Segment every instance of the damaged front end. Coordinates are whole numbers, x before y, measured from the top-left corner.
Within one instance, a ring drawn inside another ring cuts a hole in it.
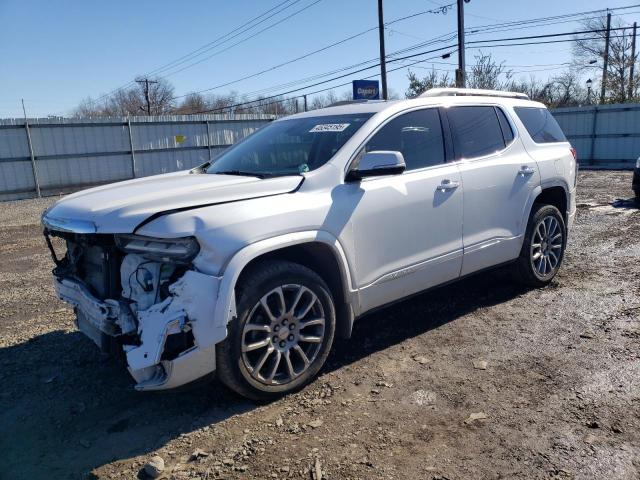
[[[56,265],[53,271],[55,286],[59,298],[73,305],[78,329],[94,341],[103,352],[123,356],[139,390],[151,390],[172,388],[197,379],[215,370],[215,343],[221,341],[212,330],[212,319],[215,309],[220,278],[195,271],[191,262],[200,249],[194,237],[175,239],[160,239],[134,235],[118,235],[74,232],[50,228],[45,222],[44,234]],[[61,238],[67,247],[63,257],[58,258],[51,237]]]

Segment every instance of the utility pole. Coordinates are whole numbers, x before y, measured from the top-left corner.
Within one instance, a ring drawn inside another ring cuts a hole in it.
[[[626,60],[625,56],[626,46],[626,37],[625,35],[626,33],[623,29],[622,34],[622,50],[621,54],[622,56],[621,67],[620,84],[622,101],[624,102],[626,100],[624,96],[625,94],[625,78]]]
[[[384,31],[383,4],[383,0],[378,0],[379,39],[380,55],[381,78],[382,90],[382,97],[384,101],[388,99],[387,83],[386,62]]]
[[[630,72],[628,92],[628,97],[629,99],[633,98],[634,94],[634,68],[636,60],[636,36],[637,24],[635,21],[633,25],[632,44],[631,59],[630,68]]]
[[[304,103],[304,112],[307,112],[308,111],[307,106],[307,95],[305,94],[303,95]]]
[[[611,13],[607,13],[607,23],[605,41],[605,48],[604,57],[602,78],[601,93],[600,103],[604,105],[605,98],[607,79],[608,71],[609,49],[610,40],[611,20]]]
[[[466,0],[457,0],[457,17],[458,39],[458,68],[456,71],[456,87],[461,88],[466,88],[466,82],[465,47],[464,20],[464,4]]]
[[[147,106],[146,112],[147,116],[151,116],[151,103],[149,93],[149,84],[157,84],[159,81],[149,80],[147,77],[143,79],[139,79],[135,81],[144,86],[144,94]],[[144,108],[141,107],[142,110],[145,111]]]

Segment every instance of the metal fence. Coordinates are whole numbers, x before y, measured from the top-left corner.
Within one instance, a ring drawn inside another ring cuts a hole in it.
[[[63,193],[98,184],[191,168],[214,158],[226,148],[275,117],[268,115],[177,115],[170,116],[87,119],[0,119],[0,201]],[[581,167],[632,168],[640,153],[640,104],[599,105],[556,109],[552,113],[577,151]]]
[[[606,105],[574,107],[557,109],[551,112],[560,125],[571,143],[577,150],[579,162],[582,167],[625,169],[631,169],[640,155],[640,104],[614,104]]]
[[[76,190],[88,186],[191,168],[214,158],[226,148],[274,118],[270,115],[176,115],[168,116],[91,119],[0,119],[0,201],[49,195]]]

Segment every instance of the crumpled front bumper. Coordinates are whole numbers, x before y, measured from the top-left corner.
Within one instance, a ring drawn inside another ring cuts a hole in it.
[[[214,315],[221,278],[189,270],[169,288],[170,296],[163,301],[137,313],[137,319],[132,318],[132,312],[118,300],[98,300],[81,282],[68,278],[55,278],[55,286],[58,297],[76,307],[78,328],[102,348],[104,336],[118,339],[118,333],[132,326],[137,333],[138,341],[134,344],[129,343],[129,334],[122,341],[129,371],[136,382],[136,390],[157,390],[168,389],[183,385],[215,371],[215,345],[226,337],[226,325],[215,327]],[[193,335],[193,345],[170,360],[162,359],[167,338],[171,335],[190,330]]]

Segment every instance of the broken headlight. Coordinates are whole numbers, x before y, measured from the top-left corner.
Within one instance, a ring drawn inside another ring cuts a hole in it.
[[[115,240],[118,247],[126,253],[135,253],[150,259],[163,262],[189,262],[196,256],[200,248],[197,240],[193,237],[187,237],[171,239],[158,238],[135,235],[115,235]]]

